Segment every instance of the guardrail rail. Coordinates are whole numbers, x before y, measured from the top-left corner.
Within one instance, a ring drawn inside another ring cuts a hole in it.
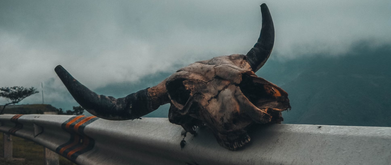
[[[60,115],[17,115],[8,114],[0,116],[0,131],[31,140],[81,165],[126,164],[180,164],[184,165],[225,164],[353,164],[391,164],[391,127],[368,127],[346,126],[281,124],[261,126],[249,133],[253,141],[243,149],[238,151],[230,151],[219,146],[209,129],[199,129],[196,137],[189,135],[185,138],[187,143],[184,148],[180,148],[180,141],[184,138],[181,135],[182,127],[169,123],[168,118],[144,118],[135,120],[119,121],[113,121],[101,119],[95,117]]]

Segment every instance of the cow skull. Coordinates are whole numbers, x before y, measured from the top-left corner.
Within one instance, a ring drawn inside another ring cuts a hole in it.
[[[155,110],[161,105],[168,103],[172,104],[169,110],[169,122],[176,124],[181,125],[185,131],[195,134],[195,127],[205,125],[211,129],[220,145],[231,150],[235,150],[241,148],[251,140],[245,129],[252,124],[257,123],[263,124],[268,123],[280,123],[283,119],[280,113],[290,107],[288,95],[284,90],[262,78],[256,76],[254,72],[258,71],[264,64],[270,55],[274,44],[274,28],[272,19],[269,10],[265,4],[261,4],[262,20],[262,27],[260,36],[256,44],[246,55],[236,54],[225,56],[216,57],[209,60],[196,62],[178,70],[178,71],[154,87],[148,88],[118,99],[109,96],[99,95],[90,90],[75,79],[60,65],[55,68],[56,72],[76,101],[89,112],[94,115],[105,119],[114,120],[125,120],[138,118]]]

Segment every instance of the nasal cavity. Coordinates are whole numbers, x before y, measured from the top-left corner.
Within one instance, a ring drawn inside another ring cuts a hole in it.
[[[166,84],[166,87],[171,98],[173,100],[182,105],[185,105],[187,101],[188,100],[190,95],[190,91],[186,89],[183,83],[186,79],[177,79],[175,80],[170,82]]]

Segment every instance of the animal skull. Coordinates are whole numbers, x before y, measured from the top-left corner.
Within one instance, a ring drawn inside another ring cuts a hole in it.
[[[181,125],[185,131],[195,134],[194,127],[205,125],[211,129],[220,145],[231,150],[236,150],[242,147],[251,140],[246,132],[246,128],[255,123],[263,124],[270,123],[279,123],[283,120],[281,112],[290,108],[288,95],[284,90],[262,78],[258,77],[254,73],[262,67],[270,55],[274,42],[274,31],[273,22],[269,11],[266,5],[262,3],[261,7],[262,15],[262,28],[260,37],[254,47],[245,55],[235,54],[227,56],[216,57],[209,60],[196,62],[178,70],[178,71],[154,87],[148,88],[129,95],[123,98],[116,99],[110,96],[98,95],[87,88],[76,80],[60,65],[54,69],[76,101],[83,107],[92,114],[99,117],[112,120],[118,120],[135,119],[156,110],[159,106],[168,103],[172,104],[169,110],[169,122],[176,124]]]

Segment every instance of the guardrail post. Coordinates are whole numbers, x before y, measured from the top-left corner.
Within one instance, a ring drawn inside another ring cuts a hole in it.
[[[49,149],[44,147],[44,165],[59,165],[59,155],[55,152],[53,152],[53,151]],[[56,112],[44,112],[44,114],[59,114]]]
[[[4,158],[7,159],[12,159],[13,155],[13,150],[12,135],[5,133],[3,133],[3,144]]]
[[[44,165],[59,165],[59,158],[58,154],[54,152],[47,148],[44,148]]]

